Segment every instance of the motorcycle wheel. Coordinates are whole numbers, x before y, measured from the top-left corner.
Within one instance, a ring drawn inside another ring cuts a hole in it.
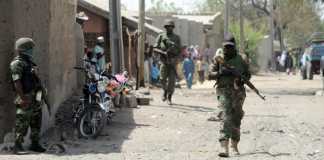
[[[97,138],[103,129],[106,123],[107,119],[106,113],[98,107],[90,107],[92,108],[88,108],[83,112],[82,112],[78,121],[77,126],[79,135],[84,138]]]

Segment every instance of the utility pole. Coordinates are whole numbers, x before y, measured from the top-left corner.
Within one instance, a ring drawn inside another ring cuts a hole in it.
[[[274,22],[273,7],[273,0],[269,0],[270,4],[269,2],[270,8],[270,15],[269,19],[270,29],[270,52],[272,59],[272,68],[275,69],[275,64],[276,66],[275,62],[274,47],[274,43],[273,45],[274,39]]]
[[[240,0],[240,6],[239,10],[240,16],[240,47],[239,51],[240,49],[240,54],[245,54],[245,42],[244,29],[244,25],[243,10],[243,0]]]
[[[229,15],[230,13],[229,2],[230,4],[229,0],[225,0],[225,6],[224,21],[224,38],[225,38],[229,31]]]
[[[110,49],[112,68],[112,73],[115,74],[121,72],[124,68],[124,60],[122,32],[121,19],[121,9],[120,0],[109,0],[110,16],[109,28],[110,34]]]
[[[139,69],[138,72],[139,75],[138,80],[140,82],[136,82],[141,86],[144,87],[144,60],[145,42],[145,27],[144,29],[145,21],[145,0],[139,0],[139,15],[138,32],[138,49],[137,54],[139,67],[137,68]]]

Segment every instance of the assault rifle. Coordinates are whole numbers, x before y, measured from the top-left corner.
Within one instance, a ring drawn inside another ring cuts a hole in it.
[[[48,95],[47,90],[42,83],[42,82],[38,76],[34,71],[33,73],[33,78],[36,83],[36,99],[39,103],[40,102],[44,101],[45,105],[46,105],[48,110],[49,116],[51,116],[51,107],[48,99]]]
[[[153,51],[154,52],[166,57],[166,61],[168,62],[169,61],[168,57],[169,59],[169,54],[167,53],[171,50],[169,49],[176,46],[174,42],[170,41],[168,43],[172,46],[166,51],[164,51],[158,48],[154,48]],[[176,76],[177,78],[178,76],[178,74],[176,69],[172,67]],[[166,43],[165,41],[164,43]]]
[[[251,89],[263,100],[267,100],[265,98],[265,96],[261,95],[261,94],[257,88],[246,78],[240,74],[237,73],[239,73],[234,67],[229,65],[225,63],[224,59],[220,56],[218,56],[214,59],[220,64],[223,65],[223,66],[231,71],[232,71],[233,75],[234,75],[239,79]]]

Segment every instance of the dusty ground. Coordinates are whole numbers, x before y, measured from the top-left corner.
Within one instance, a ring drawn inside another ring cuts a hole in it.
[[[160,101],[160,92],[156,90],[150,90],[154,98],[150,106],[143,106],[139,109],[124,109],[115,117],[114,121],[97,140],[81,140],[68,145],[68,153],[61,155],[44,154],[19,156],[7,155],[0,155],[0,160],[14,160],[18,159],[29,160],[37,160],[58,159],[67,160],[98,159],[121,160],[213,160],[220,159],[217,155],[219,150],[218,137],[219,123],[205,120],[217,110],[217,104],[212,82],[208,82],[203,85],[197,85],[191,90],[177,89],[173,106],[168,106]],[[252,160],[324,160],[324,97],[315,97],[314,92],[320,89],[321,82],[318,77],[312,81],[301,81],[298,76],[272,75],[260,75],[253,78],[255,84],[267,97],[267,101],[261,101],[254,93],[249,92],[244,106],[246,114],[243,121],[242,130],[242,140],[240,144],[242,156],[229,158],[229,159]]]

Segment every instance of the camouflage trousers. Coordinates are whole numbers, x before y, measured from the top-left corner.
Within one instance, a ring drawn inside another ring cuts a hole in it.
[[[162,86],[163,89],[170,95],[172,95],[175,89],[176,77],[176,64],[167,64],[163,63],[160,67],[160,79]]]
[[[245,89],[243,88],[236,90],[234,88],[230,87],[231,88],[227,88],[217,89],[217,97],[219,104],[218,108],[219,107],[221,111],[219,115],[220,120],[221,118],[220,132],[220,136],[219,141],[223,141],[231,139],[235,141],[240,141],[240,131],[241,121],[244,115],[243,106],[244,101],[246,96]]]
[[[40,105],[35,104],[31,104],[28,109],[22,111],[18,104],[17,107],[16,117],[15,132],[15,139],[16,143],[23,143],[24,141],[24,137],[26,136],[29,126],[31,129],[31,133],[30,138],[33,143],[34,141],[34,143],[39,141],[39,135],[41,127],[42,113],[41,107],[38,106]]]

